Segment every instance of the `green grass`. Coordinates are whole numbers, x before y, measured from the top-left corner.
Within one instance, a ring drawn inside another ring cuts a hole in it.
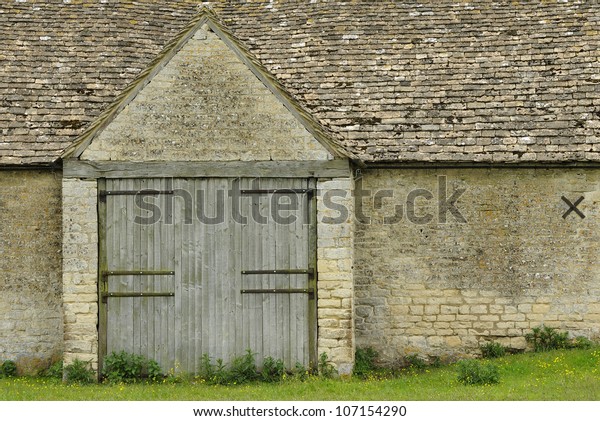
[[[59,380],[35,378],[8,378],[0,380],[0,399],[7,400],[213,400],[248,400],[252,401],[269,400],[341,400],[405,400],[600,400],[600,349],[595,348],[587,350],[567,350],[506,356],[492,361],[499,366],[500,384],[487,386],[464,386],[457,381],[457,367],[453,365],[436,368],[429,368],[421,372],[408,372],[394,379],[326,379],[312,378],[304,382],[292,380],[274,384],[255,384],[236,386],[211,386],[191,381],[178,383],[118,385],[91,385],[87,386],[63,385]]]

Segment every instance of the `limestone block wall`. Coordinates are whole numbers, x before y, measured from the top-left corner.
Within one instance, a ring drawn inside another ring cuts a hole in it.
[[[34,374],[59,359],[62,351],[62,295],[60,269],[61,256],[61,176],[60,172],[20,170],[16,171],[0,171],[0,361],[15,360],[20,374]]]
[[[353,320],[354,300],[353,262],[354,256],[353,245],[354,227],[352,215],[353,207],[353,181],[348,178],[329,180],[323,180],[318,183],[317,222],[317,267],[318,273],[317,296],[318,354],[325,352],[336,366],[339,374],[351,374],[354,361],[354,325]]]
[[[524,335],[541,324],[596,339],[600,336],[600,169],[523,169],[502,169],[368,170],[357,184],[357,215],[364,218],[356,223],[355,246],[356,342],[359,347],[372,346],[380,352],[384,361],[391,362],[411,353],[454,358],[461,355],[477,353],[479,345],[492,340],[517,349],[526,347]],[[563,200],[562,196],[573,204],[583,197],[577,207],[583,218]]]
[[[69,179],[65,178],[63,182],[63,296],[64,318],[64,357],[65,363],[70,363],[76,358],[85,361],[90,361],[94,369],[97,369],[98,357],[98,334],[97,330],[98,314],[97,270],[98,264],[98,243],[97,194],[97,180]]]

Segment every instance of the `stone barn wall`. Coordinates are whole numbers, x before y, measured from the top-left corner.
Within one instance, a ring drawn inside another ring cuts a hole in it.
[[[356,347],[373,346],[386,362],[392,362],[407,354],[418,353],[424,356],[456,357],[477,352],[480,345],[491,339],[518,350],[527,347],[523,336],[534,327],[544,325],[597,339],[600,335],[600,181],[600,169],[436,169],[376,170],[366,171],[356,185],[358,200],[363,194],[362,205],[357,212],[371,219],[357,222],[355,240]],[[584,196],[577,208],[586,218],[571,210],[561,196],[573,203]]]
[[[61,358],[63,340],[61,258],[61,172],[20,170],[22,171],[0,171],[0,361],[9,359],[16,361],[20,373],[33,373],[45,368],[52,362]]]

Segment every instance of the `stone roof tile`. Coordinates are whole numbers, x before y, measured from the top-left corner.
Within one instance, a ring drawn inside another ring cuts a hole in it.
[[[367,162],[461,162],[465,163],[600,162],[600,5],[595,1],[483,1],[479,2],[433,1],[410,2],[328,1],[277,1],[206,1],[234,35],[321,124],[342,137],[349,152]],[[50,163],[90,125],[198,12],[198,3],[192,0],[164,1],[74,0],[70,1],[7,1],[0,4],[0,39],[5,40],[0,59],[0,164]]]

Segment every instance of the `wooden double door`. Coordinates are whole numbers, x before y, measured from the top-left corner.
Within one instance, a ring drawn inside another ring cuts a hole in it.
[[[114,351],[140,354],[158,361],[164,371],[172,369],[184,372],[197,372],[202,354],[207,354],[212,360],[223,359],[226,363],[250,350],[255,354],[258,366],[266,356],[283,360],[289,369],[298,363],[308,366],[316,360],[316,240],[314,180],[286,178],[168,178],[162,179],[99,179],[99,231],[100,257],[99,280],[100,359]]]

